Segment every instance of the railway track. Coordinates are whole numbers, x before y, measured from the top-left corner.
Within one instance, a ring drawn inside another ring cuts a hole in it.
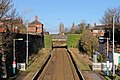
[[[79,76],[78,76],[75,68],[73,63],[72,62],[71,58],[69,54],[66,49],[62,48],[55,48],[51,51],[51,55],[52,54],[50,59],[40,75],[37,80],[79,80]]]

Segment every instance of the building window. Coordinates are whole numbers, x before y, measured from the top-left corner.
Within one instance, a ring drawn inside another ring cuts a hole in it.
[[[40,30],[40,27],[38,26],[36,26],[36,31]]]

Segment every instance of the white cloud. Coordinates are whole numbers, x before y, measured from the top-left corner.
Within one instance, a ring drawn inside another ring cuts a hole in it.
[[[30,8],[26,8],[23,10],[23,14],[27,14],[32,12],[33,10]]]

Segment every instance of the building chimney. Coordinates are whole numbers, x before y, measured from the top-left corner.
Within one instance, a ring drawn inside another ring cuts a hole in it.
[[[38,16],[35,16],[35,21],[38,21]]]

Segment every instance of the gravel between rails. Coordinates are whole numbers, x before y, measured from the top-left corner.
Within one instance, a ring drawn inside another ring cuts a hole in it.
[[[52,52],[51,50],[52,57],[51,55],[51,58],[48,63],[45,67],[43,71],[39,77],[38,80],[79,80],[79,78],[76,72],[75,68],[69,55],[65,49],[63,48],[55,48],[55,50],[54,48]]]

